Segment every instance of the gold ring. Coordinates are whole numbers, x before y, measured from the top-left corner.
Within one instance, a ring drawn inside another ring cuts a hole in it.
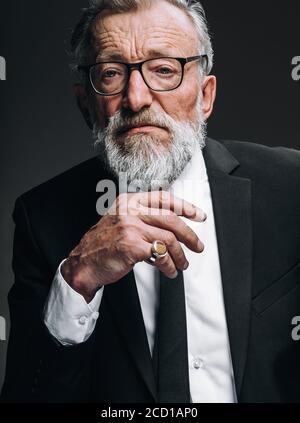
[[[167,254],[168,253],[166,244],[164,242],[157,240],[155,240],[152,244],[152,256],[154,256],[156,258],[161,258],[166,256]]]
[[[159,240],[155,240],[152,244],[151,251],[151,255],[148,260],[146,260],[147,263],[152,264],[158,259],[165,257],[168,253],[167,247],[165,243]]]

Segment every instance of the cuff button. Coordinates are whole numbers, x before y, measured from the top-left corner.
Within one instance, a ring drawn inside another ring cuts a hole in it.
[[[87,320],[87,317],[85,316],[81,316],[79,319],[79,324],[81,325],[85,325]]]

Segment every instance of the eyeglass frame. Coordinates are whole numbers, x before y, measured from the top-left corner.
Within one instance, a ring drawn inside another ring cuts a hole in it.
[[[99,95],[108,97],[117,95],[124,91],[128,84],[131,74],[132,70],[138,70],[140,73],[146,86],[153,91],[158,92],[167,92],[176,90],[183,82],[185,65],[188,63],[205,58],[206,62],[205,71],[208,67],[208,57],[207,53],[202,55],[192,56],[186,58],[178,57],[160,57],[149,59],[136,63],[127,63],[116,60],[117,61],[103,61],[97,62],[93,64],[87,65],[78,65],[77,69],[80,71],[81,70],[88,74],[90,83],[94,91]],[[174,88],[166,90],[155,90],[151,88],[145,79],[142,69],[143,64],[149,61],[156,60],[159,59],[174,59],[178,61],[181,65],[181,79],[178,85]],[[126,66],[128,73],[128,77],[123,89],[116,93],[110,94],[100,92],[96,89],[92,80],[91,69],[99,64],[107,64],[110,63],[116,63],[121,64]]]

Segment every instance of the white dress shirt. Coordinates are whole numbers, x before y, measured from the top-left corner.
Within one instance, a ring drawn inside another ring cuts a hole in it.
[[[192,203],[201,208],[207,215],[207,220],[203,222],[193,222],[183,217],[179,217],[191,227],[204,244],[205,248],[203,253],[194,253],[181,243],[183,249],[189,264],[188,269],[183,272],[185,291],[188,345],[189,374],[191,401],[195,403],[215,402],[220,403],[229,403],[236,402],[235,387],[226,320],[218,250],[210,188],[205,163],[200,146],[180,176],[170,187],[170,191],[176,196]],[[53,282],[45,308],[44,319],[46,325],[53,336],[64,345],[71,345],[86,341],[93,331],[98,317],[102,319],[98,312],[105,286],[99,290],[91,303],[87,304],[83,297],[72,289],[63,278],[60,271],[60,264]],[[158,269],[144,262],[139,262],[133,268],[151,355],[153,350],[155,330],[155,318],[158,307],[158,294],[159,286]]]

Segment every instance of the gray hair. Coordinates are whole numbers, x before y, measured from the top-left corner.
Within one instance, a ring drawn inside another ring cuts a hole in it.
[[[73,60],[72,69],[77,70],[79,65],[89,64],[89,60],[91,52],[93,38],[91,28],[95,17],[104,10],[110,10],[114,13],[130,11],[143,7],[150,7],[155,0],[90,0],[90,4],[88,8],[83,9],[82,15],[73,32],[71,40],[71,55]],[[195,27],[198,37],[200,46],[199,49],[199,54],[206,54],[208,58],[207,68],[203,71],[201,67],[201,75],[210,73],[213,65],[213,50],[204,9],[200,1],[194,0],[164,0],[184,11],[191,20]]]

